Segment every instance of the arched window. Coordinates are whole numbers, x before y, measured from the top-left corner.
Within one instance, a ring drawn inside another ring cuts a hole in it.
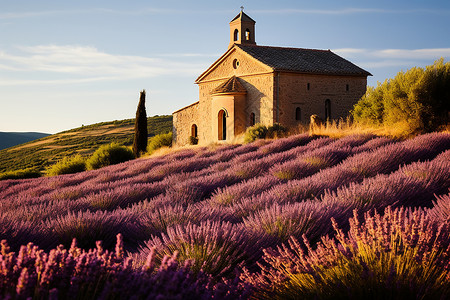
[[[325,102],[325,120],[327,120],[331,119],[331,103],[330,99],[326,99]]]
[[[239,30],[237,29],[235,29],[234,34],[234,41],[238,41],[239,37]]]
[[[249,29],[246,29],[245,36],[245,40],[250,41],[251,37],[251,34]]]
[[[218,116],[218,139],[221,140],[226,140],[226,118],[227,116],[226,111],[222,109],[222,110],[219,111]]]
[[[297,107],[295,111],[295,120],[300,121],[301,121],[301,108],[299,107]]]
[[[198,136],[198,129],[196,124],[193,124],[191,127],[191,136],[197,138]]]
[[[252,112],[250,115],[250,126],[254,126],[256,123],[256,118],[255,113]]]

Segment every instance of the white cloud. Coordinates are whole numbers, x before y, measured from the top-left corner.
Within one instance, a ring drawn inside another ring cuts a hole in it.
[[[344,57],[344,58],[349,59],[361,66],[367,68],[374,68],[397,67],[407,66],[422,65],[425,60],[428,63],[436,60],[442,57],[446,59],[450,59],[450,48],[440,48],[418,49],[375,49],[353,48],[343,48],[341,49],[334,49],[333,52]]]
[[[349,8],[337,9],[301,9],[291,8],[281,9],[259,10],[252,11],[256,13],[275,14],[307,14],[330,15],[338,15],[361,14],[373,13],[380,14],[409,14],[413,13],[430,14],[450,14],[450,10],[426,9],[412,9],[394,10],[390,9],[370,8],[353,8]]]
[[[139,56],[115,55],[100,51],[94,47],[78,46],[41,45],[32,47],[18,47],[18,52],[13,54],[5,52],[0,52],[0,69],[9,72],[13,75],[3,79],[0,83],[2,85],[37,84],[62,84],[114,80],[128,80],[166,75],[190,76],[194,77],[204,69],[204,64],[189,62],[189,54],[184,61],[158,57],[156,58]],[[39,78],[35,78],[38,73]]]
[[[379,57],[383,58],[387,57],[389,58],[393,58],[406,59],[404,58],[413,59],[425,59],[445,57],[450,57],[450,48],[435,48],[433,49],[416,49],[412,50],[402,49],[389,49],[381,50],[375,53]]]

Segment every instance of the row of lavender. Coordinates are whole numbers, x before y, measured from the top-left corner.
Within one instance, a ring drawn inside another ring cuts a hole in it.
[[[450,186],[450,136],[446,134],[430,134],[402,142],[371,136],[352,136],[335,141],[328,138],[314,138],[304,135],[268,142],[257,142],[249,145],[221,147],[214,151],[204,148],[197,152],[187,150],[155,159],[136,161],[80,174],[24,181],[6,181],[0,183],[0,238],[6,238],[14,248],[31,241],[47,249],[62,243],[68,246],[74,236],[83,248],[93,247],[96,240],[103,240],[106,248],[113,247],[116,233],[122,233],[135,267],[145,265],[148,255],[152,253],[154,261],[161,262],[164,256],[177,251],[179,261],[195,259],[189,269],[197,274],[202,270],[218,278],[223,276],[230,277],[237,266],[256,270],[265,249],[285,243],[292,236],[298,238],[304,236],[314,244],[324,235],[333,234],[332,217],[338,227],[346,229],[350,226],[348,220],[356,207],[360,212],[374,209],[380,212],[388,206],[434,207],[426,213],[436,222],[447,221],[449,212],[448,197],[443,197],[433,203],[434,195],[447,194]]]
[[[249,297],[259,299],[298,299],[301,294],[301,299],[360,299],[364,297],[396,299],[447,299],[450,294],[450,273],[448,267],[450,263],[450,228],[448,222],[439,224],[423,210],[392,209],[388,206],[383,215],[375,213],[365,213],[363,220],[356,212],[351,219],[349,233],[344,233],[332,219],[336,235],[335,239],[323,238],[314,249],[306,238],[301,242],[292,237],[286,246],[265,249],[259,272],[246,268],[232,280],[224,278],[218,280],[204,272],[192,270],[192,260],[181,266],[176,262],[177,252],[172,257],[166,256],[156,263],[154,247],[142,267],[133,268],[131,258],[124,256],[123,241],[119,233],[114,251],[104,250],[100,241],[95,249],[86,251],[77,247],[75,239],[68,251],[61,246],[46,253],[31,243],[21,248],[18,254],[11,252],[5,242],[1,242],[0,263],[0,291],[3,297],[11,299],[43,298],[54,299],[182,299],[245,299]]]

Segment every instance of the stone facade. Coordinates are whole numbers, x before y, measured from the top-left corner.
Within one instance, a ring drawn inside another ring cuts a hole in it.
[[[198,134],[198,129],[199,125],[198,121],[201,115],[200,109],[199,102],[195,102],[197,103],[192,104],[173,113],[173,143],[179,145],[185,145],[190,143],[190,137],[193,136],[192,132],[193,126],[197,126],[197,136]]]
[[[290,73],[279,73],[279,115],[278,122],[288,127],[295,127],[302,123],[307,124],[311,115],[315,114],[324,120],[329,119],[337,119],[347,117],[349,112],[353,106],[364,94],[366,90],[367,81],[366,77],[319,75],[298,74]],[[326,117],[325,106],[325,101],[329,100],[330,107],[329,111],[331,115]],[[300,118],[296,118],[296,114],[297,108],[300,108]]]
[[[174,143],[181,146],[188,143],[193,132],[192,125],[196,124],[199,144],[207,144],[220,141],[229,141],[245,131],[253,122],[268,125],[278,122],[288,127],[297,127],[300,123],[308,124],[310,115],[316,114],[323,119],[334,119],[345,118],[353,106],[365,92],[369,73],[329,51],[321,50],[256,46],[254,40],[254,21],[243,12],[230,22],[230,48],[195,81],[199,88],[199,102],[174,112]],[[243,87],[244,91],[229,89],[217,92],[217,88],[228,82],[232,78],[236,78],[239,87]],[[242,30],[250,31],[249,33],[242,33]],[[245,40],[247,34],[250,40]]]

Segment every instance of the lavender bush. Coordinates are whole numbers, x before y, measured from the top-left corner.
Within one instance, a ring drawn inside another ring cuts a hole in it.
[[[157,258],[162,259],[163,256],[178,250],[178,258],[182,261],[189,260],[193,260],[192,270],[196,272],[201,271],[217,276],[223,276],[232,274],[236,267],[243,264],[247,259],[251,260],[252,253],[249,248],[249,236],[244,229],[227,222],[216,222],[206,221],[199,225],[191,224],[184,226],[177,225],[168,229],[166,234],[162,234],[162,238],[154,237],[148,241],[137,257],[136,261],[142,263],[154,247],[159,254]]]
[[[132,260],[124,255],[122,236],[118,234],[116,247],[114,251],[104,250],[99,241],[93,250],[86,251],[77,247],[75,239],[68,250],[61,246],[47,253],[30,243],[26,246],[22,246],[18,253],[11,252],[5,240],[1,241],[0,268],[0,297],[6,299],[10,298],[23,299],[33,298],[40,299],[136,299],[140,298],[155,299],[168,299],[177,298],[181,295],[187,299],[244,299],[248,297],[250,291],[235,281],[215,283],[210,276],[201,272],[193,273],[190,268],[190,261],[181,266],[176,259],[177,255],[165,256],[157,265],[154,261],[155,253],[152,251],[141,268],[132,268]]]
[[[7,239],[10,246],[3,245],[2,260],[16,256],[15,261],[0,264],[0,298],[130,298],[133,291],[137,297],[198,298],[244,298],[293,297],[299,293],[306,298],[357,297],[363,292],[378,293],[384,298],[404,292],[407,298],[416,293],[418,297],[433,298],[448,297],[448,287],[442,280],[448,280],[448,238],[450,175],[450,133],[433,133],[402,141],[368,135],[349,136],[341,139],[302,135],[276,140],[261,140],[245,145],[217,145],[181,150],[154,158],[134,160],[86,172],[43,178],[0,181],[0,239]],[[41,282],[43,262],[51,258],[49,281]],[[120,232],[124,241],[119,254],[113,257],[115,238]],[[77,237],[78,245],[74,254],[57,245],[70,246],[73,237]],[[253,295],[247,293],[246,284],[253,285]],[[178,253],[177,262],[164,255],[172,257],[174,252]],[[374,258],[390,269],[388,273]],[[298,242],[304,235],[309,242]],[[85,280],[92,275],[92,286]],[[358,218],[352,214],[355,209],[359,211]],[[365,225],[356,226],[356,219]],[[289,240],[291,245],[279,246]],[[28,257],[35,252],[36,259]]]
[[[428,219],[423,211],[387,208],[383,215],[366,213],[362,224],[357,212],[350,221],[350,229],[346,235],[335,225],[336,239],[324,238],[314,249],[305,237],[302,244],[293,237],[288,244],[278,248],[265,250],[264,263],[259,264],[262,269],[260,273],[245,272],[241,277],[247,282],[253,285],[256,291],[256,299],[297,299],[299,294],[306,299],[336,299],[387,298],[391,299],[418,298],[443,299],[450,296],[449,271],[450,233],[448,224],[437,225]]]

